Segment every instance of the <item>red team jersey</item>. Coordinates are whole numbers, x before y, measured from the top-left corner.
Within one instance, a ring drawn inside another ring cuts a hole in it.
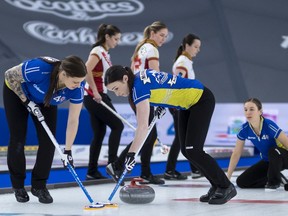
[[[91,50],[90,55],[96,55],[99,60],[99,61],[93,69],[92,72],[97,89],[99,93],[107,93],[107,90],[104,84],[104,77],[106,72],[108,68],[112,66],[111,59],[110,61],[110,56],[107,50],[106,50],[101,46],[96,46]],[[89,87],[88,83],[85,85],[87,85],[86,88]]]
[[[159,60],[159,52],[157,46],[153,40],[149,40],[149,38],[140,48],[137,53],[136,57],[134,59],[134,68],[131,69],[135,72],[133,73],[135,73],[149,68],[148,65],[149,60]]]

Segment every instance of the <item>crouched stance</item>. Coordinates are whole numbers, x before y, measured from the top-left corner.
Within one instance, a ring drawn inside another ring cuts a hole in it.
[[[207,194],[200,197],[200,202],[207,202],[210,204],[224,204],[237,194],[235,187],[228,179],[223,171],[218,165],[216,161],[211,156],[204,152],[203,148],[210,122],[214,109],[215,103],[215,99],[212,92],[200,82],[197,80],[186,79],[179,76],[173,75],[163,72],[159,72],[152,70],[144,70],[139,72],[134,75],[132,71],[129,67],[124,67],[116,64],[108,69],[105,76],[105,84],[108,90],[112,91],[118,96],[129,96],[135,105],[136,109],[137,127],[134,139],[127,154],[125,166],[127,170],[131,169],[131,165],[135,164],[135,154],[140,149],[148,131],[148,122],[150,111],[149,106],[159,106],[179,109],[179,119],[178,126],[181,146],[181,150],[185,157],[198,168],[209,181],[212,185]]]

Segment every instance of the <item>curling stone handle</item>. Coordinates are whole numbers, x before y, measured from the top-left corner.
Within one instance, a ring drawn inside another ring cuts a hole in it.
[[[130,185],[133,186],[139,186],[139,185],[135,183],[137,182],[141,182],[145,181],[141,178],[133,178],[131,181]]]

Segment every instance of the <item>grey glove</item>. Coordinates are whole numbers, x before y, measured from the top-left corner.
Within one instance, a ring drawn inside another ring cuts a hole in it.
[[[69,163],[74,169],[74,163],[71,150],[65,150],[64,148],[64,155],[65,159],[64,160],[62,159],[63,164],[64,168],[67,168],[68,164]]]
[[[24,103],[23,101],[23,103],[26,107],[28,111],[32,114],[37,117],[40,122],[43,121],[44,121],[44,117],[41,112],[39,105],[35,103],[34,102],[27,99]]]

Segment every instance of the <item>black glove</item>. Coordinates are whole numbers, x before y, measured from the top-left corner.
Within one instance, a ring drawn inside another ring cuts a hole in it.
[[[64,148],[64,154],[63,152],[64,156],[65,159],[64,160],[62,159],[63,164],[64,168],[67,168],[68,164],[69,163],[74,169],[74,163],[71,150],[65,150]]]
[[[130,172],[134,167],[136,163],[135,158],[135,153],[133,152],[128,152],[126,156],[125,162],[125,166],[126,170]]]
[[[24,103],[23,101],[23,103],[26,107],[28,111],[32,114],[37,117],[40,122],[43,121],[44,121],[44,117],[41,112],[39,105],[34,103],[34,102],[27,99]]]
[[[156,108],[154,112],[154,116],[157,116],[158,119],[162,118],[165,114],[166,113],[166,109],[164,107],[160,107],[160,106]]]

